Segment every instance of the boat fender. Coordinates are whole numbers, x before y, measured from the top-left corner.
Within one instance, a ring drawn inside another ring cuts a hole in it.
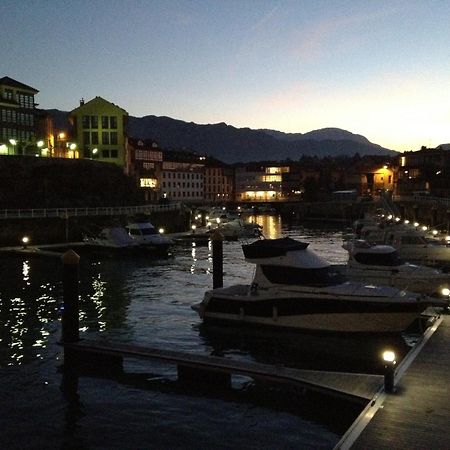
[[[257,295],[258,287],[258,283],[254,282],[253,282],[250,287],[250,294],[253,295]]]

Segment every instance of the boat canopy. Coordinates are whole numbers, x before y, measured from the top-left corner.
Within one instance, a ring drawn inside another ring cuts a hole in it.
[[[258,240],[250,244],[242,245],[243,252],[246,259],[253,259],[268,258],[286,255],[287,252],[293,251],[304,250],[308,247],[309,243],[300,242],[288,237],[277,239],[270,239]]]

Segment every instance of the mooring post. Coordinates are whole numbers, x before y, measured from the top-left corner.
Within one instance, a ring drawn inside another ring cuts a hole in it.
[[[68,343],[79,341],[79,264],[80,256],[72,250],[68,250],[62,255],[63,267],[63,299],[62,322],[62,343]]]
[[[213,233],[211,237],[212,245],[213,267],[213,289],[223,287],[223,235],[217,228]]]
[[[384,389],[386,393],[395,393],[395,376],[396,360],[395,353],[391,351],[386,351],[383,353],[384,367]]]

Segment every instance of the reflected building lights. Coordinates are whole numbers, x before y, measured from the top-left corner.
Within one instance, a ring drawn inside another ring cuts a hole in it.
[[[104,319],[104,312],[106,308],[103,303],[103,297],[106,290],[106,282],[100,279],[100,275],[92,281],[92,286],[94,290],[94,294],[91,297],[92,302],[93,301],[97,314],[99,329],[100,333],[101,332],[106,330],[106,322]]]

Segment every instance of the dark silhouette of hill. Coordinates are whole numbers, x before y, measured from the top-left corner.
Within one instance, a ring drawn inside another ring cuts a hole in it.
[[[140,118],[129,117],[128,132],[130,136],[156,140],[162,148],[172,149],[179,148],[195,151],[200,154],[206,154],[228,163],[270,160],[298,159],[305,155],[318,157],[347,155],[352,156],[357,153],[361,155],[394,155],[393,151],[369,142],[365,137],[335,128],[328,128],[303,134],[290,134],[268,130],[253,130],[249,128],[236,128],[224,123],[201,125],[165,117],[150,116]]]
[[[363,136],[344,130],[336,128],[326,128],[305,133],[285,133],[274,130],[255,130],[248,128],[237,128],[225,123],[209,124],[198,124],[161,116],[148,115],[140,118],[131,116],[128,119],[127,132],[130,137],[155,140],[163,149],[183,149],[214,157],[228,163],[286,159],[297,160],[304,156],[315,156],[319,157],[349,155],[394,155],[396,152],[372,143]],[[56,128],[62,129],[65,122],[67,128],[67,112],[54,109],[46,111],[54,118]]]

